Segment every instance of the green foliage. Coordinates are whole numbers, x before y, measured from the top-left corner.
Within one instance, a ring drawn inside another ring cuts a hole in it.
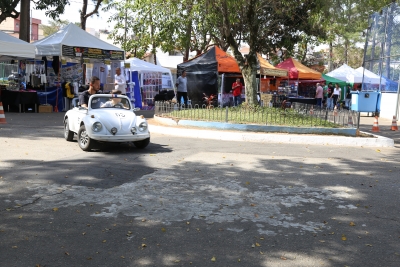
[[[0,23],[2,22],[8,17],[14,18],[18,18],[19,14],[19,13],[16,9],[17,6],[20,1],[21,0],[3,0],[1,1],[0,2]]]
[[[235,1],[221,0],[206,0],[211,5],[215,5],[215,15],[221,18],[214,21],[215,26],[231,48],[236,59],[239,64],[246,86],[246,100],[251,106],[257,103],[256,95],[257,89],[257,85],[255,76],[257,71],[257,53],[269,54],[274,52],[283,47],[289,51],[293,50],[296,44],[307,36],[315,36],[319,37],[324,36],[324,32],[319,21],[321,17],[319,13],[324,1],[306,0],[295,1],[291,0],[239,0]],[[244,58],[239,51],[240,45],[244,42],[250,46],[249,54]]]
[[[36,0],[38,1],[33,1],[35,4],[35,8],[38,10],[46,10],[45,14],[54,20],[58,19],[61,14],[64,14],[65,10],[65,6],[70,4],[69,0]]]
[[[43,31],[43,35],[46,36],[48,36],[56,32],[62,28],[70,23],[68,20],[51,20],[53,21],[49,21],[49,25],[47,25],[41,24],[40,27]]]

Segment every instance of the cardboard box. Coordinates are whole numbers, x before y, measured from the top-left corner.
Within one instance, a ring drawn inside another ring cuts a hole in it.
[[[39,109],[38,112],[41,113],[49,113],[53,112],[53,106],[51,105],[39,105]]]

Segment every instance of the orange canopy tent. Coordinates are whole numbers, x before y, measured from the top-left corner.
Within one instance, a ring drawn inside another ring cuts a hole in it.
[[[263,75],[269,76],[286,77],[288,76],[288,72],[286,69],[280,68],[275,67],[271,64],[259,54],[257,54],[257,56],[260,66],[260,74]]]
[[[218,65],[217,65],[219,74],[220,73],[241,73],[239,66],[234,58],[221,49],[219,47],[215,46],[215,57],[217,61]]]
[[[314,80],[318,80],[322,79],[322,74],[319,72],[309,68],[292,58],[290,58],[276,65],[277,68],[285,69],[289,71],[289,79],[303,79]]]
[[[188,95],[192,102],[193,103],[202,101],[203,93],[207,95],[216,94],[218,93],[218,74],[225,74],[225,77],[230,76],[227,78],[226,89],[228,92],[231,88],[231,83],[230,79],[234,79],[241,76],[241,71],[235,58],[216,46],[213,46],[206,52],[190,60],[177,65],[178,74],[185,70],[187,75]],[[287,77],[287,70],[281,69],[277,69],[259,56],[260,65],[260,69],[259,71],[260,75],[284,77]]]

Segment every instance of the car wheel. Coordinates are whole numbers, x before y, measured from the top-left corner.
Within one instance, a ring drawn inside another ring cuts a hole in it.
[[[134,144],[136,148],[143,149],[148,146],[148,145],[150,142],[150,138],[145,139],[140,141],[136,141],[132,143]]]
[[[93,148],[94,142],[88,135],[86,129],[87,128],[83,125],[82,125],[79,130],[78,133],[78,143],[80,148],[84,151],[89,151]]]
[[[73,141],[74,136],[74,132],[70,131],[69,126],[69,122],[67,117],[64,122],[64,136],[67,142],[68,141]]]

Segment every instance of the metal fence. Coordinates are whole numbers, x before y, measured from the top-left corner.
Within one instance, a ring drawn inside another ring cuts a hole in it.
[[[313,105],[298,103],[292,103],[291,108],[261,107],[252,108],[211,106],[201,105],[191,105],[185,106],[167,102],[155,102],[155,115],[162,117],[167,117],[177,120],[188,119],[186,120],[209,121],[242,124],[277,125],[281,126],[304,127],[356,127],[358,124],[358,113],[353,111],[342,108],[332,111],[321,108],[317,108]]]

